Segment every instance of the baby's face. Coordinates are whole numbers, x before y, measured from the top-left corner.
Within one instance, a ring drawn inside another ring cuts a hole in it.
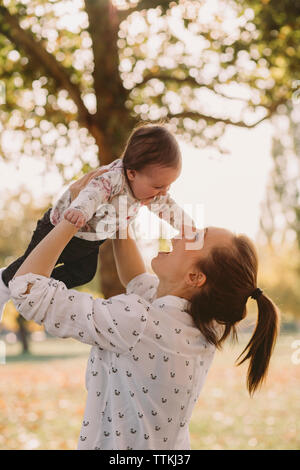
[[[178,178],[181,172],[181,163],[176,168],[157,165],[149,165],[140,171],[132,170],[127,170],[127,175],[130,182],[132,192],[137,199],[141,201],[142,204],[146,205],[150,203],[155,196],[160,196],[165,195],[169,189],[171,184]]]

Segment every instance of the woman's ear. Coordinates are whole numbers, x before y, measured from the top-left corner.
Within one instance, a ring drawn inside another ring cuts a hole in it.
[[[189,272],[187,278],[187,283],[190,287],[194,287],[198,288],[203,286],[205,284],[206,280],[206,276],[204,273],[197,271],[191,271],[193,272]]]
[[[133,181],[135,178],[136,174],[136,170],[128,169],[125,171],[127,172],[127,176],[130,181]]]

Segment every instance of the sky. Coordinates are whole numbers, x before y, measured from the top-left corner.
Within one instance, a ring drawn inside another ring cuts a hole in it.
[[[182,146],[185,154],[182,175],[174,184],[173,190],[179,203],[189,202],[190,199],[194,204],[199,200],[203,203],[204,211],[204,226],[215,225],[239,232],[244,232],[255,238],[259,227],[260,205],[264,198],[267,183],[272,161],[270,156],[271,136],[271,127],[266,123],[261,125],[256,129],[248,130],[231,127],[226,134],[224,141],[230,150],[230,154],[217,158],[210,158],[201,155],[201,152],[187,146]]]

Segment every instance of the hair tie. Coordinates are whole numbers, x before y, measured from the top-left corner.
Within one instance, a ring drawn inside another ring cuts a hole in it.
[[[256,300],[260,297],[259,296],[264,292],[259,288],[257,288],[252,292],[251,297],[252,298]]]

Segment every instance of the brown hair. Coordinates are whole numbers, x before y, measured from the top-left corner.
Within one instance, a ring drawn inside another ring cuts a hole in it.
[[[245,318],[247,311],[246,302],[257,286],[257,280],[258,260],[255,248],[250,239],[244,235],[233,236],[233,247],[214,247],[207,258],[198,261],[197,266],[206,276],[206,281],[200,292],[191,299],[190,311],[195,323],[206,339],[220,349],[224,341],[230,333],[237,339],[237,334],[235,326],[238,322]],[[257,298],[258,316],[255,329],[249,342],[236,361],[237,362],[244,353],[244,357],[237,365],[249,359],[249,365],[247,375],[247,387],[251,397],[260,384],[261,385],[266,377],[270,359],[275,344],[279,326],[279,311],[272,301],[263,293]],[[224,325],[223,333],[221,337],[217,333],[216,324]]]
[[[164,123],[159,124],[139,123],[133,130],[127,141],[126,146],[121,156],[125,170],[130,169],[140,171],[149,165],[154,164],[171,167],[176,167],[181,160],[181,153],[176,139],[173,134],[169,131]]]

